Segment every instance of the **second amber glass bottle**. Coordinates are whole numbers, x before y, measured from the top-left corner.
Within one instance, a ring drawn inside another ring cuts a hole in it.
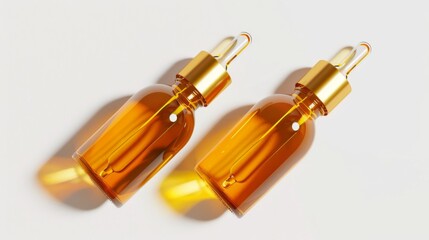
[[[242,119],[208,154],[196,167],[196,171],[206,182],[230,210],[238,216],[242,216],[281,176],[297,162],[309,148],[311,143],[312,121],[322,115],[326,115],[335,108],[340,101],[346,97],[351,89],[346,77],[349,73],[370,51],[369,44],[361,43],[343,59],[337,63],[322,61],[318,62],[296,85],[295,92],[291,95],[275,95],[267,98],[256,104]]]
[[[83,167],[92,179],[118,207],[126,201],[147,181],[155,174],[186,144],[192,133],[194,125],[194,111],[201,106],[206,106],[222,91],[228,86],[231,80],[226,70],[230,62],[247,47],[250,42],[250,35],[242,33],[220,49],[216,49],[216,54],[201,52],[177,74],[176,82],[172,86],[162,85],[156,85],[142,90],[134,95],[88,140],[77,150],[73,156]]]

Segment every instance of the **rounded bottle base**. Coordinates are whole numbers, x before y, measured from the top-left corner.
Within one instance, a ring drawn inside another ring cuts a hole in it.
[[[204,171],[196,166],[195,171],[204,181],[208,186],[217,196],[226,207],[239,218],[241,218],[244,214],[245,213],[241,211],[229,201],[227,197],[219,187],[214,183],[212,181],[204,172]]]
[[[87,163],[85,159],[77,153],[74,153],[72,157],[73,159],[77,161],[79,165],[83,168],[86,173],[91,179],[96,186],[104,193],[107,198],[113,202],[115,206],[119,208],[123,205],[123,203],[119,198],[117,194],[110,190],[110,187],[104,183],[104,182],[99,176],[99,175],[95,173],[92,169]]]

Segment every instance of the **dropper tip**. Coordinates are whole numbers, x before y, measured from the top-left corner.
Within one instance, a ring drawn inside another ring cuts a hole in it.
[[[356,47],[352,49],[349,55],[345,57],[337,67],[339,70],[341,72],[347,77],[349,73],[367,57],[371,51],[371,47],[369,43],[365,42],[360,42]]]
[[[247,38],[247,41],[249,45],[252,41],[252,37],[250,33],[246,32],[242,32],[241,31],[240,36],[243,36]]]
[[[372,47],[371,46],[368,42],[363,41],[358,44],[361,46],[366,47],[367,51],[367,55],[368,54],[372,51]]]
[[[370,44],[368,42],[362,41],[355,47],[353,53],[356,59],[357,60],[356,65],[358,64],[370,54],[372,50],[372,48]]]
[[[225,46],[221,49],[217,49],[217,55],[216,57],[218,61],[221,65],[227,69],[229,64],[245,49],[249,46],[252,40],[252,38],[250,34],[246,32],[242,32],[230,41],[228,45]]]

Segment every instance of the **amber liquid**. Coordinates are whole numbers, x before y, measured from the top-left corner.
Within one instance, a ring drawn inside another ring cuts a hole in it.
[[[313,114],[311,110],[307,108],[303,112],[303,107],[296,104],[291,96],[283,95],[275,95],[260,102],[251,109],[245,116],[209,153],[196,167],[196,171],[211,187],[231,210],[239,216],[243,215],[264,193],[300,159],[310,146],[314,133],[312,118]]]
[[[74,154],[74,158],[78,160],[91,177],[113,202],[119,206],[129,199],[137,190],[157,172],[184,146],[192,133],[194,123],[192,107],[181,101],[180,93],[174,93],[172,87],[163,85],[156,85],[139,92],[130,98],[120,110],[113,116]]]

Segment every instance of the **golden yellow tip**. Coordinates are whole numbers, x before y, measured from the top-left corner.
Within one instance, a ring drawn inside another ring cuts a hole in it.
[[[352,49],[349,55],[345,57],[337,67],[340,72],[347,77],[349,73],[367,57],[371,51],[371,47],[369,43],[365,42],[360,42],[357,46]]]
[[[359,47],[360,46],[366,47],[367,51],[365,52],[367,52],[366,56],[367,55],[372,51],[372,47],[371,46],[368,42],[363,41],[359,43]]]
[[[250,33],[246,32],[241,32],[240,35],[245,37],[249,40],[247,40],[248,44],[247,45],[251,43],[252,41],[252,37]]]
[[[242,32],[237,36],[233,39],[231,40],[227,46],[225,46],[223,50],[219,51],[219,55],[215,57],[221,66],[222,65],[225,69],[227,69],[229,64],[240,54],[242,53],[242,51],[246,49],[251,42],[252,38],[250,34],[246,32]]]

